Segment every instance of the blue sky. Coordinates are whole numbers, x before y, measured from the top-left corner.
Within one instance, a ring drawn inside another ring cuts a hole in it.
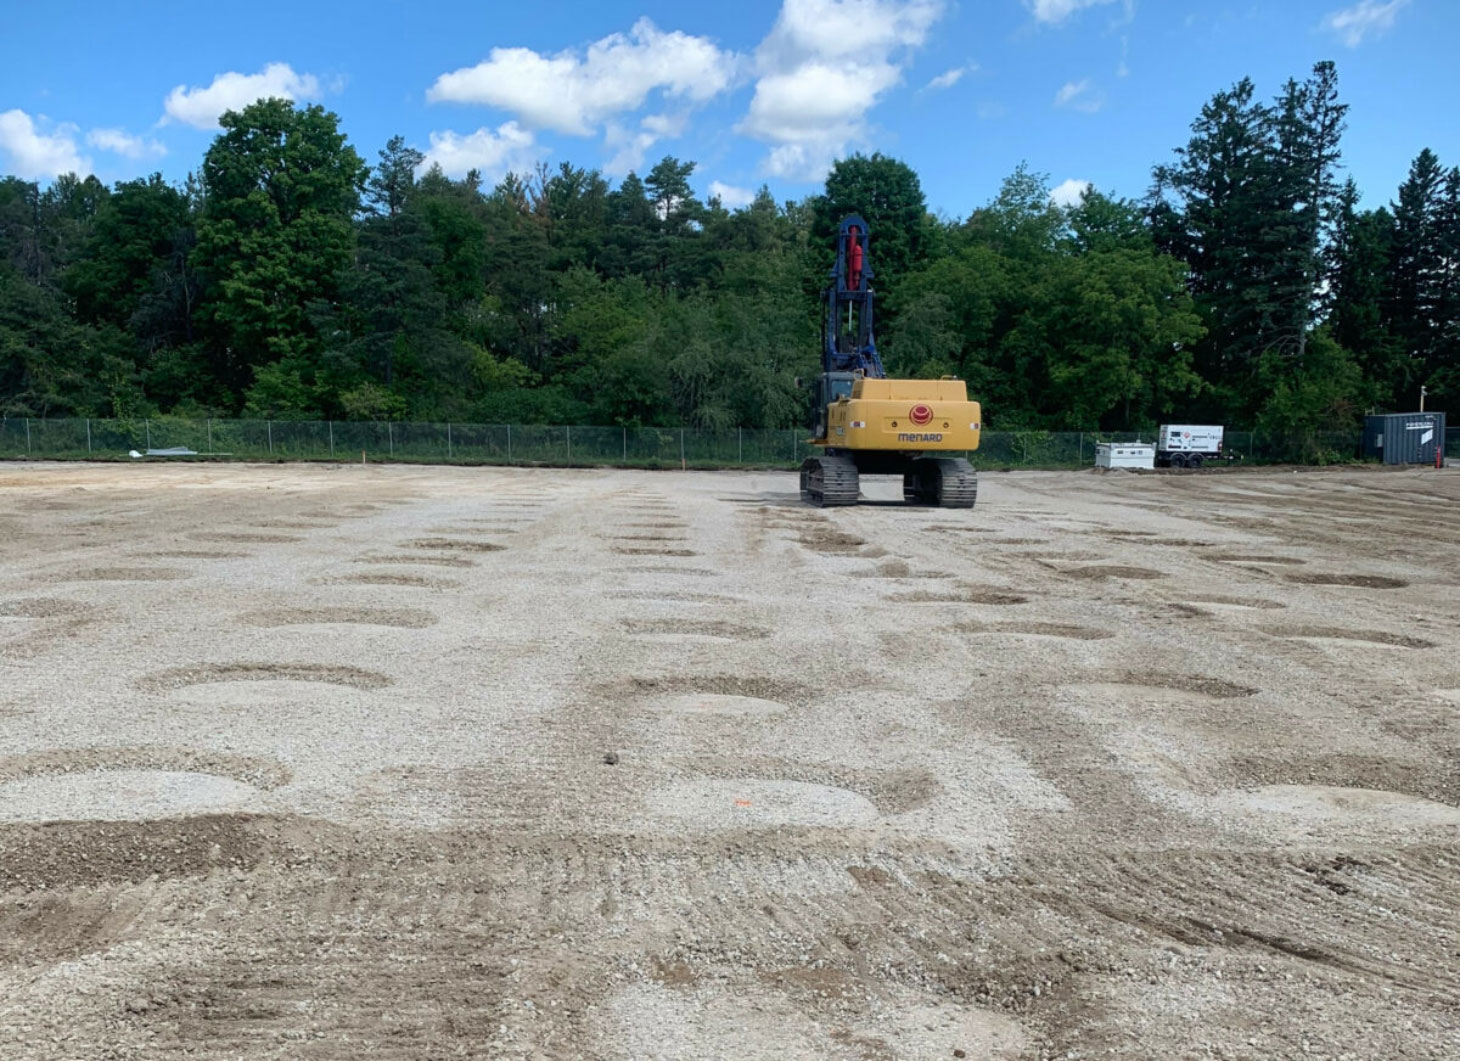
[[[829,161],[853,150],[879,150],[904,159],[920,173],[931,207],[958,218],[989,199],[1021,159],[1069,190],[1086,180],[1116,194],[1138,196],[1147,188],[1152,163],[1169,159],[1205,98],[1246,74],[1267,97],[1322,58],[1336,59],[1349,116],[1344,159],[1371,205],[1389,200],[1415,154],[1428,145],[1448,164],[1460,164],[1460,122],[1455,113],[1454,45],[1460,42],[1460,4],[1452,0],[1256,0],[1231,4],[1178,0],[782,0],[697,5],[650,0],[513,3],[371,0],[354,3],[57,3],[9,6],[0,79],[0,171],[43,180],[69,169],[91,170],[108,182],[158,171],[178,181],[202,159],[220,110],[264,93],[320,102],[340,114],[344,130],[367,161],[396,132],[458,174],[474,164],[492,179],[542,160],[603,168],[612,178],[671,154],[696,161],[695,186],[735,204],[764,182],[782,199],[814,193]]]

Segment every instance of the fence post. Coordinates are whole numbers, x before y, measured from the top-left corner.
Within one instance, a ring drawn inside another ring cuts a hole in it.
[[[393,458],[393,424],[388,421],[387,423],[388,439],[389,455]]]
[[[150,419],[144,420],[146,436],[146,449],[152,449],[152,443],[150,435]]]
[[[92,438],[89,418],[87,418],[86,422],[87,444],[88,454],[92,453]]]
[[[621,429],[622,431],[622,453],[624,462],[627,463],[627,428],[624,424]]]
[[[684,468],[686,459],[685,453],[684,429],[682,426],[680,433],[680,445],[682,469]]]
[[[511,429],[510,423],[506,425],[507,449],[507,461],[509,465],[512,461],[512,452]]]
[[[565,426],[567,459],[571,460],[571,425]]]
[[[1079,434],[1077,457],[1077,462],[1078,466],[1083,467],[1083,437],[1084,433],[1082,430]]]
[[[25,420],[26,430],[27,452],[28,456],[30,454],[32,449],[30,425],[28,416]]]
[[[453,458],[453,447],[451,423],[447,422],[447,429],[448,453],[448,459]]]
[[[207,446],[211,454],[213,449],[212,434],[211,417],[206,420],[207,434]]]
[[[335,450],[333,428],[333,423],[331,419],[328,423],[329,445],[331,459],[335,454]]]

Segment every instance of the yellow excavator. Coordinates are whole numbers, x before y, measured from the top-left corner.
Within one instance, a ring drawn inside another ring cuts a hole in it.
[[[868,225],[854,214],[839,225],[837,259],[824,293],[822,372],[816,383],[814,437],[809,441],[823,450],[802,463],[800,479],[801,499],[815,506],[855,505],[860,495],[860,477],[865,474],[902,475],[905,502],[953,508],[973,508],[977,495],[977,473],[963,454],[978,449],[981,427],[980,403],[968,400],[965,382],[957,379],[918,380],[888,379],[875,345],[873,273],[870,266]]]

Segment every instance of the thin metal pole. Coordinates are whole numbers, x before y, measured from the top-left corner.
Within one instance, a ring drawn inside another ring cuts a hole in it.
[[[680,435],[680,444],[682,469],[685,463],[684,428],[681,428]]]
[[[272,420],[266,421],[267,439],[268,449],[269,453],[273,454],[272,433]]]
[[[567,444],[567,458],[571,461],[571,426],[567,426],[565,429]]]
[[[506,424],[507,450],[507,460],[510,465],[512,457],[511,424]]]
[[[737,439],[738,443],[737,452],[737,463],[743,463],[743,427],[737,427]]]
[[[622,446],[623,460],[627,463],[627,430],[626,425],[622,425]]]
[[[86,421],[87,445],[88,453],[92,453],[92,437],[90,424],[90,420],[88,417]]]
[[[448,459],[451,459],[453,455],[453,447],[451,423],[448,421],[447,426],[448,454]]]
[[[26,430],[27,450],[27,454],[31,454],[31,435],[29,417],[25,419]]]
[[[391,422],[387,422],[389,453],[393,458],[393,426]]]
[[[331,457],[333,458],[335,454],[335,449],[333,429],[333,423],[331,419],[328,423],[329,443]]]
[[[211,417],[206,420],[207,430],[207,445],[210,452],[213,450],[212,434]]]
[[[150,419],[144,421],[146,432],[146,448],[152,448],[152,444],[150,434]]]

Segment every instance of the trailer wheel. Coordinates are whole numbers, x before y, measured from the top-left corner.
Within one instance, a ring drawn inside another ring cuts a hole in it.
[[[1171,455],[1169,461],[1170,467],[1177,468],[1184,468],[1186,465],[1186,458],[1183,454],[1177,453]]]
[[[1200,469],[1203,465],[1203,456],[1200,454],[1193,454],[1188,457],[1187,462],[1188,467],[1195,469]]]

